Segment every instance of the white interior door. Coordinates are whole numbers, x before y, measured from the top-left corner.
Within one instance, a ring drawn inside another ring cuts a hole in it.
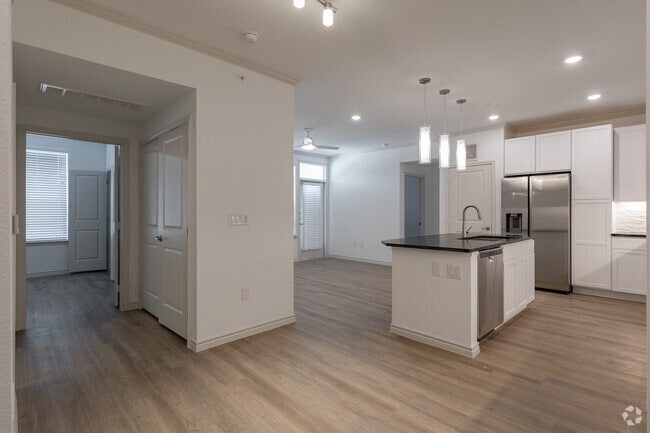
[[[324,257],[324,183],[315,182],[301,181],[300,202],[300,216],[299,220],[300,228],[300,259],[304,260]]]
[[[185,338],[187,334],[187,208],[188,204],[187,187],[187,136],[186,127],[182,126],[162,135],[159,139],[144,146],[142,150],[142,267],[143,307],[159,318],[160,323]]]
[[[475,209],[468,209],[466,216],[466,229],[471,225],[471,233],[492,233],[493,227],[492,221],[493,215],[492,209],[494,200],[494,188],[493,167],[491,163],[484,164],[468,165],[466,170],[459,171],[455,168],[450,168],[448,172],[447,187],[447,229],[448,233],[461,233],[463,208],[468,205],[474,205],[480,209],[482,218],[479,220]]]
[[[109,216],[110,220],[109,227],[110,232],[109,237],[109,256],[110,263],[109,270],[110,278],[114,283],[114,305],[119,308],[120,284],[120,271],[119,267],[120,261],[120,233],[121,229],[120,222],[120,197],[121,193],[120,188],[120,150],[119,146],[113,146],[113,158],[112,169],[108,172],[110,173],[109,186]]]
[[[107,236],[106,231],[107,227],[106,216],[107,191],[106,172],[100,171],[90,171],[70,170],[69,175],[69,183],[68,260],[69,272],[82,272],[102,270],[107,270]]]

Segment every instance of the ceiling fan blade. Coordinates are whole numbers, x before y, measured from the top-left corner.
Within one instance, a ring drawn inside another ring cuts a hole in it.
[[[329,150],[338,150],[339,148],[338,146],[334,146],[320,145],[316,145],[314,146],[318,149]]]

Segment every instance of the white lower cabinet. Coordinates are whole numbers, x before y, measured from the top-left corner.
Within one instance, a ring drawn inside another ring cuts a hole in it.
[[[617,292],[645,295],[647,294],[646,245],[646,240],[640,238],[614,237],[612,240],[612,289]]]
[[[612,207],[610,200],[573,200],[572,207],[572,284],[578,287],[605,290],[611,290],[611,221]]]
[[[528,304],[534,300],[535,296],[535,266],[534,241],[528,240],[521,242],[504,246],[504,323],[526,308]]]

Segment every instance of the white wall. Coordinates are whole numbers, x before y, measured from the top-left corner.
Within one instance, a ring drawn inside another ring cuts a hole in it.
[[[14,141],[13,133],[14,129],[12,85],[11,6],[11,0],[0,0],[0,432],[16,432],[14,369],[14,328],[15,324],[14,313],[14,262],[15,238],[11,232],[11,215],[15,212],[14,155],[13,147]]]
[[[291,172],[294,104],[294,90],[291,86],[211,57],[46,0],[22,0],[14,5],[14,40],[21,43],[178,84],[196,89],[196,144],[189,149],[190,187],[194,189],[195,197],[190,197],[190,209],[197,210],[190,217],[190,249],[196,251],[195,286],[190,275],[190,317],[195,317],[196,326],[190,321],[189,345],[203,348],[240,334],[235,333],[271,323],[285,323],[293,318],[293,289]],[[248,212],[250,224],[244,227],[230,227],[226,224],[228,212]],[[250,288],[250,301],[241,301],[241,287]]]
[[[68,154],[68,170],[79,170],[106,171],[106,154],[108,145],[47,135],[27,134],[26,149],[62,152]],[[28,277],[62,274],[68,273],[68,242],[57,242],[55,243],[45,243],[27,244],[26,249],[26,272]]]
[[[391,263],[391,249],[384,246],[380,241],[399,237],[403,231],[402,223],[401,188],[401,162],[418,161],[418,147],[405,147],[364,153],[337,156],[330,159],[329,206],[329,255],[386,263]]]
[[[477,144],[477,160],[468,162],[470,164],[476,162],[494,161],[494,178],[495,192],[492,213],[493,228],[495,232],[499,232],[501,227],[501,183],[504,173],[504,129],[502,128],[488,130],[466,134],[462,135],[467,145]],[[446,187],[447,183],[447,169],[441,169],[440,194],[441,198],[440,219],[441,233],[447,232],[447,213],[448,203]],[[456,140],[460,137],[450,137],[451,157],[451,165],[455,167]]]

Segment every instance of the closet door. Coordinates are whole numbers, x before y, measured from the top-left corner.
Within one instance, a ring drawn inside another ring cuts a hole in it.
[[[186,127],[182,126],[162,135],[159,139],[144,146],[142,162],[142,275],[143,307],[159,318],[160,323],[183,337],[187,337],[187,210],[188,206],[187,185],[187,136]]]

